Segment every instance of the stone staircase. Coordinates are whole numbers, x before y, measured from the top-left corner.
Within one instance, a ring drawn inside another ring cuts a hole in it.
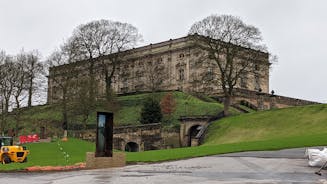
[[[249,113],[249,111],[247,111],[247,110],[242,108],[237,104],[232,104],[231,107],[232,107],[243,113]]]
[[[203,142],[208,129],[208,128],[212,122],[216,121],[223,118],[224,117],[224,112],[222,111],[220,112],[216,115],[209,119],[208,123],[206,125],[202,126],[201,130],[198,133],[195,138],[196,139],[198,140],[198,145],[201,145]]]

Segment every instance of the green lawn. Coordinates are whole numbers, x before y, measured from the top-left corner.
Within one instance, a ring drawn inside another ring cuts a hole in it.
[[[32,143],[24,145],[30,150],[30,154],[28,156],[28,162],[24,163],[13,163],[4,165],[0,165],[0,170],[17,170],[32,166],[59,166],[72,165],[76,163],[83,162],[85,161],[86,152],[95,151],[95,144],[89,142],[71,138],[66,142],[59,141],[47,143]],[[66,159],[65,157],[66,154]]]

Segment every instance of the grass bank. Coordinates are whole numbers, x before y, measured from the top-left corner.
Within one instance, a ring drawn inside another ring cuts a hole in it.
[[[327,133],[327,104],[321,104],[319,105],[314,105],[298,107],[293,107],[282,109],[276,109],[267,111],[257,112],[239,115],[223,119],[212,124],[209,129],[205,145],[213,145],[231,143],[243,142],[260,141],[286,138],[292,137],[307,136]]]
[[[205,156],[236,152],[253,151],[276,150],[291,148],[303,147],[316,146],[326,145],[327,138],[327,134],[317,134],[315,135],[311,135],[285,138],[269,140],[261,141],[242,142],[236,143],[225,144],[215,145],[204,145],[196,147],[179,148],[175,149],[163,150],[158,150],[141,152],[133,153],[127,153],[127,161],[132,163],[139,162],[158,162],[162,161],[183,159],[190,158]]]
[[[19,124],[20,127],[25,127],[20,132],[21,134],[40,133],[40,122],[45,122],[49,125],[58,129],[61,129],[62,119],[62,115],[60,106],[54,104],[52,105],[45,105],[22,109]],[[181,92],[174,91],[173,95],[176,105],[175,110],[171,116],[171,123],[177,125],[179,116],[200,115],[214,115],[223,110],[223,105],[207,97],[204,99],[200,98]],[[167,92],[159,92],[154,94],[150,93],[122,96],[117,97],[117,103],[115,109],[114,123],[116,126],[129,125],[136,125],[140,124],[140,114],[144,100],[150,96],[154,96],[159,102]],[[14,113],[11,113],[7,120],[8,127],[15,128],[17,122]],[[69,114],[69,125],[72,122],[81,124],[82,121],[80,116],[72,117]],[[90,114],[88,121],[89,124],[94,124],[96,120],[96,111],[95,111]],[[96,110],[102,111],[105,109],[99,104]],[[238,114],[239,112],[231,107],[232,114]]]

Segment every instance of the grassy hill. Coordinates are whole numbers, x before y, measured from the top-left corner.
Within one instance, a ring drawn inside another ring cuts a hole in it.
[[[195,115],[214,115],[223,110],[223,105],[214,101],[209,98],[205,101],[191,95],[180,92],[173,92],[173,96],[176,102],[176,111],[172,114],[172,118],[175,122],[180,116]],[[142,108],[143,100],[153,94],[141,94],[125,96],[118,97],[118,101],[121,106],[120,110],[117,113],[115,117],[115,123],[118,125],[136,124],[140,124],[139,120],[140,118],[140,113]],[[160,100],[168,92],[160,92],[154,94],[156,99]],[[233,113],[235,114],[238,112],[232,108]]]
[[[322,104],[320,105],[314,105],[299,107],[293,107],[282,109],[276,109],[267,111],[245,114],[231,117],[223,119],[220,121],[215,122],[210,126],[206,141],[206,145],[213,145],[231,143],[255,141],[260,141],[278,139],[286,139],[290,137],[297,137],[314,135],[327,133],[327,104]],[[326,140],[326,146],[327,144],[327,138]]]
[[[199,115],[214,115],[223,110],[223,105],[207,97],[199,98],[195,97],[191,95],[180,92],[172,92],[174,98],[176,102],[176,108],[175,112],[171,115],[171,126],[178,127],[178,119],[180,116]],[[153,95],[156,99],[160,101],[167,92],[160,92],[152,94],[150,93],[122,96],[117,97],[117,106],[114,113],[114,123],[116,126],[127,125],[135,125],[140,124],[140,114],[144,100],[148,97]],[[20,120],[20,126],[26,126],[21,133],[23,134],[27,134],[31,132],[39,132],[39,122],[43,122],[52,123],[52,126],[57,126],[60,130],[62,121],[62,115],[60,107],[57,105],[44,105],[40,106],[36,106],[28,109],[27,108],[22,110],[22,114]],[[88,124],[95,124],[96,118],[96,111],[91,113],[91,114],[88,120]],[[8,125],[14,128],[16,123],[14,116],[8,117]],[[81,118],[78,116],[74,118],[73,122],[81,122]],[[232,115],[240,113],[235,109],[231,108]],[[98,105],[96,110],[102,111],[104,108],[100,105]]]
[[[297,107],[292,107],[288,108],[242,114],[222,119],[215,122],[210,125],[204,144],[200,146],[196,147],[180,148],[168,150],[159,150],[134,153],[128,153],[127,160],[131,162],[151,162],[180,159],[219,154],[226,153],[248,151],[273,150],[288,148],[318,146],[327,145],[327,104],[316,105]]]

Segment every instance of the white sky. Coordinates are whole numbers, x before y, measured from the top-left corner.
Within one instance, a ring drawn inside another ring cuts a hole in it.
[[[48,56],[52,50],[60,45],[66,38],[70,36],[74,28],[80,24],[99,19],[108,19],[130,23],[138,28],[144,39],[142,45],[164,41],[169,39],[185,36],[193,22],[200,20],[212,14],[230,14],[241,17],[246,23],[254,25],[261,30],[265,43],[268,47],[269,51],[279,57],[279,62],[273,66],[270,79],[270,89],[274,90],[276,94],[327,103],[326,71],[327,65],[326,59],[327,49],[327,1],[321,0],[220,0],[121,0],[117,1],[105,0],[0,0],[0,48],[11,54],[16,54],[22,47],[26,50],[38,49],[44,57]]]

